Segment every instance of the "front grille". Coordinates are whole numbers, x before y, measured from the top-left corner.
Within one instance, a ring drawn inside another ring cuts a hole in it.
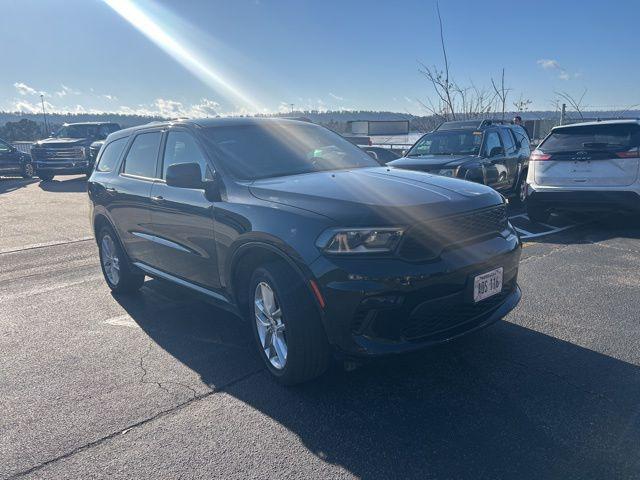
[[[413,341],[422,339],[450,329],[482,316],[490,313],[504,302],[513,290],[513,286],[504,286],[502,292],[477,303],[469,303],[464,301],[461,294],[452,295],[444,298],[424,303],[415,308],[402,329],[401,336],[404,340]]]
[[[85,158],[83,150],[81,147],[72,147],[70,148],[33,148],[31,151],[32,158],[37,161],[51,161],[74,160],[84,160]]]
[[[472,240],[499,234],[507,227],[508,219],[505,205],[499,205],[491,208],[479,210],[464,214],[436,219],[427,224],[415,226],[408,231],[403,240],[399,252],[400,256],[409,260],[424,260],[437,257],[443,249],[450,245],[466,243]]]

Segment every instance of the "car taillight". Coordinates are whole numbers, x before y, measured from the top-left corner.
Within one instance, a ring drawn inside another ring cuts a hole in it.
[[[531,154],[530,159],[532,161],[542,161],[551,159],[551,155],[550,154],[546,154],[541,151],[538,150],[534,150]]]
[[[621,152],[617,152],[616,155],[621,158],[640,158],[640,150],[636,148],[631,150]]]

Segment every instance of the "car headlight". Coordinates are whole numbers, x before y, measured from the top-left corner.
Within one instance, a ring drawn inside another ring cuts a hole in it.
[[[388,227],[382,228],[348,228],[330,229],[324,232],[318,239],[316,243],[325,253],[336,254],[381,253],[389,252],[395,249],[404,232],[404,228]]]
[[[441,169],[436,172],[437,176],[438,175],[449,177],[455,177],[456,175],[456,170],[458,169],[452,168],[448,168],[446,169]]]

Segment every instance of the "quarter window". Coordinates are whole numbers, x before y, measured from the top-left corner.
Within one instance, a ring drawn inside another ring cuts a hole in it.
[[[166,178],[166,172],[168,167],[173,164],[186,163],[199,163],[202,174],[206,178],[209,171],[207,160],[201,151],[194,138],[189,133],[182,131],[170,131],[168,134],[164,154],[162,179]]]
[[[161,132],[150,132],[137,135],[132,144],[126,157],[123,173],[130,175],[138,176],[148,178],[156,178],[156,163],[161,137]]]
[[[124,148],[126,145],[128,138],[124,137],[113,141],[109,143],[103,148],[96,170],[100,172],[111,172],[115,168]]]

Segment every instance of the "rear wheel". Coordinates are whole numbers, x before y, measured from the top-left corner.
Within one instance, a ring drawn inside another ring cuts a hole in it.
[[[249,310],[250,320],[259,354],[271,374],[281,383],[289,385],[307,381],[324,373],[330,362],[330,350],[319,313],[310,294],[301,278],[284,263],[271,263],[255,270],[250,281],[249,292],[250,305]]]
[[[53,180],[54,176],[53,174],[41,172],[36,173],[41,180],[41,181],[46,182]]]
[[[526,170],[521,173],[517,183],[515,187],[513,198],[514,204],[518,205],[522,205],[526,201],[527,193],[527,186],[526,182],[527,172]]]
[[[527,214],[530,220],[537,223],[543,223],[547,222],[550,216],[550,210],[542,207],[538,205],[527,204],[526,211],[527,209]]]
[[[144,282],[144,275],[134,271],[128,259],[121,248],[118,240],[111,228],[105,227],[99,232],[98,243],[101,267],[105,279],[110,289],[115,293],[130,293],[139,290]]]

